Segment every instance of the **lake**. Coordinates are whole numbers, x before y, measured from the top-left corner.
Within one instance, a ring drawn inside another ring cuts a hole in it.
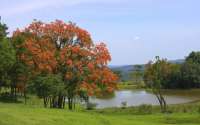
[[[97,108],[117,107],[118,107],[122,106],[122,102],[126,102],[127,104],[127,106],[137,106],[143,104],[159,105],[159,104],[155,96],[151,93],[145,90],[122,90],[118,91],[115,91],[114,95],[112,98],[100,99],[94,97],[90,98],[90,102],[95,103],[97,104]],[[178,91],[172,90],[174,91],[163,92],[165,93],[164,96],[167,103],[168,104],[175,104],[186,103],[194,101],[200,99],[199,94],[192,92],[192,93],[187,90],[187,91]]]

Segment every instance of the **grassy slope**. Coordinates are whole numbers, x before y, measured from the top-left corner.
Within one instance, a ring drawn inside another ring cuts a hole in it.
[[[168,125],[172,124],[183,125],[199,125],[200,123],[200,114],[196,113],[180,113],[166,114],[162,114],[158,113],[150,115],[135,115],[127,113],[127,114],[121,113],[123,114],[117,113],[110,114],[108,113],[100,113],[88,111],[72,111],[57,109],[47,109],[31,106],[26,106],[22,104],[16,104],[0,103],[0,125]]]

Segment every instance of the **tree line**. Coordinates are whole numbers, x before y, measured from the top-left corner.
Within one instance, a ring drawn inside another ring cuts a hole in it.
[[[162,70],[162,72],[160,74],[161,82],[163,90],[164,89],[185,89],[196,88],[200,88],[200,52],[191,52],[186,58],[184,62],[181,64],[174,64],[169,62],[165,59],[160,59],[161,62],[163,62],[159,64],[159,66]],[[147,64],[146,65],[144,73],[144,79],[146,84],[147,82],[147,86],[150,84],[148,84],[151,80],[152,82],[153,77],[155,77],[154,71],[151,71],[155,69],[154,64],[155,66],[155,62],[151,61]]]
[[[200,86],[200,52],[191,52],[186,58],[184,63],[182,64],[173,64],[169,62],[165,59],[160,59],[158,55],[153,63],[153,61],[150,61],[147,65],[146,63],[144,74],[144,79],[146,86],[152,89],[152,91],[158,100],[161,108],[162,112],[166,112],[167,110],[167,104],[163,95],[162,89],[182,89],[199,88]]]

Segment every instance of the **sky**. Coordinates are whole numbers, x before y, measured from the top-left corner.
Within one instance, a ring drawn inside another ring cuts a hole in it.
[[[74,22],[79,26],[87,30],[91,35],[95,43],[103,42],[106,43],[112,57],[112,61],[108,65],[118,65],[143,64],[151,60],[156,56],[160,56],[162,58],[167,58],[168,60],[181,59],[185,58],[191,51],[200,51],[200,0],[1,0],[0,7],[0,15],[2,19],[2,22],[8,25],[10,34],[17,28],[23,28],[29,24],[35,19],[45,22],[50,22],[56,19],[62,20],[66,22],[70,21]]]

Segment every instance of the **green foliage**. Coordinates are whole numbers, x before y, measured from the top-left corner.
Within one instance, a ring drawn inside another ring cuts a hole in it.
[[[170,73],[170,65],[171,67],[170,63],[166,62],[168,61],[164,59],[160,60],[159,58],[156,58],[156,62],[154,63],[150,62],[150,63],[146,65],[146,69],[144,74],[144,78],[146,85],[152,88],[158,89],[162,89],[164,85],[165,85],[167,80]]]
[[[181,80],[180,82],[181,78],[181,72],[180,68],[181,70],[181,65],[179,64],[170,64],[169,71],[170,69],[170,72],[166,78],[165,80],[165,84],[162,86],[167,89],[171,89],[182,88],[181,85]]]
[[[136,83],[133,81],[129,81],[125,82],[119,82],[118,85],[118,89],[142,89],[146,88],[146,86],[144,82],[145,81],[141,81]]]
[[[187,58],[186,57],[186,62],[182,65],[181,69],[182,81],[182,87],[185,88],[199,88],[200,86],[200,52],[192,52],[192,54],[191,52]]]
[[[7,31],[6,33],[7,28],[5,24],[1,24],[0,22],[0,62],[1,60],[0,65],[0,87],[3,86],[7,86],[11,83],[11,79],[9,73],[16,60],[16,54],[14,49],[11,43],[7,37],[6,38],[7,33]]]
[[[150,62],[150,63],[146,65],[146,67],[144,75],[144,79],[147,86],[151,88],[158,99],[160,104],[162,104],[162,101],[164,99],[162,96],[161,89],[172,88],[199,88],[200,86],[200,52],[193,52],[189,54],[189,55],[186,59],[186,60],[183,65],[175,64],[168,63],[167,60],[160,60],[159,57],[157,57],[155,63]],[[164,104],[165,102],[165,101],[163,102]]]
[[[8,34],[7,29],[9,28],[6,26],[6,24],[3,24],[0,22],[0,41],[5,38],[7,35]],[[1,20],[0,20],[1,21]]]
[[[34,78],[32,82],[33,86],[34,89],[38,96],[42,98],[45,97],[50,97],[59,95],[59,93],[63,93],[64,89],[64,84],[62,80],[60,75],[49,74],[45,75],[47,74],[43,75],[39,75]]]
[[[191,52],[187,58],[186,57],[186,62],[189,62],[190,61],[195,63],[200,64],[200,52],[193,52],[195,51]]]
[[[153,109],[152,105],[148,105],[144,104],[142,106],[141,104],[138,108],[138,114],[152,114],[153,110]]]
[[[0,41],[0,61],[1,59],[0,68],[0,73],[2,73],[9,70],[15,62],[16,58],[15,57],[15,51],[12,46],[10,42],[6,39],[2,39],[4,40]]]
[[[127,103],[128,102],[124,101],[122,102],[121,103],[121,108],[123,109],[127,108]]]
[[[89,110],[94,110],[96,108],[97,104],[95,103],[90,102],[86,102],[86,109]]]
[[[133,71],[129,74],[132,79],[133,80],[137,83],[141,83],[139,82],[143,81],[143,76],[144,74],[142,70],[142,66],[140,65],[134,65],[135,70]]]
[[[170,73],[170,63],[169,63],[164,59],[160,60],[158,56],[157,55],[155,63],[149,63],[146,67],[145,76],[144,74],[145,83],[146,83],[148,87],[150,87],[155,95],[159,102],[160,106],[162,112],[166,112],[167,105],[162,93],[161,90],[166,83],[166,81]]]
[[[161,86],[161,88],[166,89],[171,89],[182,88],[186,89],[191,88],[200,88],[200,52],[191,52],[184,63],[182,64],[172,64],[168,62],[166,61],[168,60],[162,60],[160,63],[161,70],[159,74],[158,72],[160,78],[158,82],[160,82]],[[157,63],[153,64],[150,63],[146,65],[145,76],[144,74],[145,83],[149,86],[156,83],[156,80],[155,81],[156,76],[156,72],[152,70],[156,68],[155,64]]]

